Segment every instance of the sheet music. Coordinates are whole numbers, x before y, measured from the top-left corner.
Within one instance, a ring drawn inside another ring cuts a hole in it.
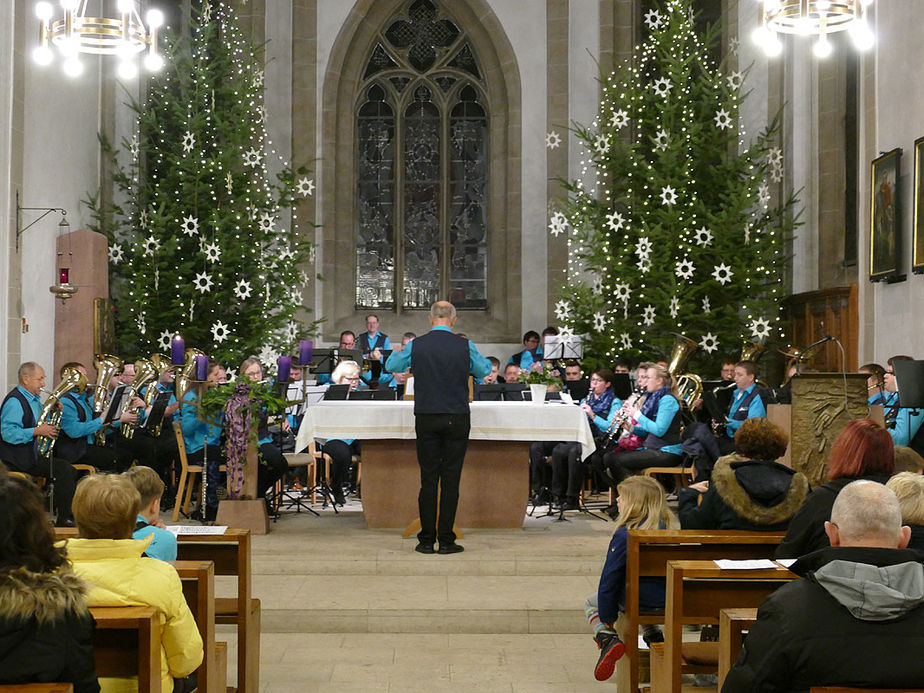
[[[185,535],[224,535],[229,526],[209,526],[187,525],[172,525],[165,528],[176,536]]]
[[[776,563],[769,559],[748,559],[744,560],[718,559],[713,562],[721,569],[732,570],[747,570],[770,569],[774,569],[778,567]]]

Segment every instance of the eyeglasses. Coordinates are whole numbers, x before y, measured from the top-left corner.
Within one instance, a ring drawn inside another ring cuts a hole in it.
[[[890,369],[891,370],[886,370],[884,374],[887,375],[894,375],[894,370]]]
[[[344,380],[356,381],[360,380],[360,377],[359,376],[355,376],[349,377],[351,376],[348,376],[344,377]]]

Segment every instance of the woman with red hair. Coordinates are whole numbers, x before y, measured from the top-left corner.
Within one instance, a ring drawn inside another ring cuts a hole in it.
[[[776,551],[776,558],[797,558],[813,551],[830,546],[824,530],[824,523],[830,519],[831,509],[840,490],[851,482],[860,479],[869,480],[884,484],[894,474],[894,450],[891,436],[886,429],[870,419],[858,419],[850,422],[834,440],[827,466],[827,482],[813,491],[791,521],[786,536]]]

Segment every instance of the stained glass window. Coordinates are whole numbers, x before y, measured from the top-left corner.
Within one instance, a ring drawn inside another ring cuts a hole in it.
[[[357,115],[358,170],[356,244],[356,308],[426,310],[437,299],[449,297],[458,308],[487,308],[487,152],[489,116],[477,57],[461,28],[433,0],[411,0],[388,22],[370,50]]]

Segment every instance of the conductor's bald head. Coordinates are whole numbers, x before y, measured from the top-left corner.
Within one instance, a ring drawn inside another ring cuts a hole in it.
[[[431,306],[429,317],[431,326],[447,326],[452,327],[455,321],[457,316],[455,307],[449,301],[438,301]]]

